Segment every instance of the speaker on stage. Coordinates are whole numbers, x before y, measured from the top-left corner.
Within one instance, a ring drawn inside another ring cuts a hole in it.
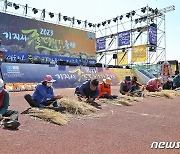
[[[96,64],[87,64],[88,67],[96,67]]]
[[[68,65],[71,66],[78,66],[78,63],[76,62],[68,62]]]
[[[175,75],[179,74],[179,64],[177,60],[176,61],[176,68]]]
[[[67,65],[67,61],[57,61],[57,65]]]
[[[102,67],[102,63],[96,63],[95,66],[98,67]]]
[[[117,59],[117,54],[113,54],[113,59]]]

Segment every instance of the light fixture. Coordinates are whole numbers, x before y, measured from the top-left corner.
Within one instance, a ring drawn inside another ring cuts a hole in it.
[[[81,20],[77,20],[77,23],[80,24],[81,24]]]
[[[34,8],[31,10],[35,13],[34,14],[38,13],[38,10],[35,8]]]
[[[54,13],[50,12],[49,14],[50,18],[53,18],[54,17]]]
[[[102,21],[102,25],[105,26],[106,22],[105,20],[103,23]]]
[[[118,20],[117,17],[112,19],[114,20],[112,21],[116,22]]]
[[[123,16],[122,14],[119,18],[121,21],[123,17]]]
[[[154,11],[156,15],[158,14],[158,10],[157,7]]]
[[[67,21],[68,17],[67,16],[63,16],[64,21]]]
[[[16,10],[19,9],[19,5],[18,5],[15,3],[13,3],[13,6]]]
[[[88,23],[88,26],[91,27],[92,27],[93,24],[92,23]]]
[[[137,24],[139,20],[140,19],[135,19],[135,24]]]
[[[132,16],[134,16],[136,12],[134,10],[131,12]]]
[[[130,13],[127,13],[126,16],[128,19],[130,17]]]
[[[111,20],[107,20],[107,23],[110,24]]]
[[[99,23],[98,22],[97,27],[100,27],[101,24]]]
[[[146,7],[142,7],[144,8],[141,8],[141,12],[145,13],[146,11]]]

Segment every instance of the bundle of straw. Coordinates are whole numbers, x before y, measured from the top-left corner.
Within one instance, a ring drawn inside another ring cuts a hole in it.
[[[67,117],[59,112],[55,111],[51,109],[42,109],[36,108],[32,108],[28,110],[28,113],[32,116],[37,117],[44,120],[49,121],[56,124],[60,125],[64,125],[67,124],[68,120]]]
[[[61,106],[66,107],[66,111],[73,114],[80,114],[84,115],[94,112],[96,112],[98,109],[89,104],[82,101],[79,101],[75,99],[65,98],[63,98],[59,100],[59,104],[60,102]]]
[[[121,99],[121,100],[114,101],[113,104],[118,105],[131,106],[132,105],[129,101]]]
[[[168,90],[163,90],[159,92],[149,92],[145,95],[147,96],[156,97],[162,97],[170,99],[175,98],[173,97],[177,95],[177,92],[176,91]]]
[[[108,103],[116,105],[122,105],[126,106],[130,106],[133,104],[130,103],[131,101],[124,98],[119,98],[117,99],[100,99],[99,101],[102,103]]]

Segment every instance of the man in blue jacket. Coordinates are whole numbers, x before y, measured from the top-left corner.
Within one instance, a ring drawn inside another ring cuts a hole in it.
[[[57,102],[57,99],[60,99],[64,97],[61,95],[59,95],[55,96],[54,93],[52,85],[53,85],[53,84],[56,80],[53,79],[51,75],[46,75],[43,81],[39,84],[37,86],[34,93],[33,93],[32,97],[28,94],[24,96],[27,101],[30,105],[30,106],[34,107],[43,108],[46,106],[48,106],[52,104],[54,106],[52,107],[60,108],[60,107]]]
[[[99,81],[96,79],[92,80],[89,80],[85,81],[82,85],[78,86],[75,91],[75,93],[78,97],[80,101],[81,99],[82,98],[86,99],[86,102],[89,103],[93,103],[95,99],[99,96],[99,88],[98,90]]]
[[[0,125],[2,125],[3,124],[5,128],[13,129],[17,129],[19,127],[20,123],[18,121],[18,112],[13,110],[8,110],[9,102],[9,94],[4,88],[4,82],[1,78],[0,80]]]

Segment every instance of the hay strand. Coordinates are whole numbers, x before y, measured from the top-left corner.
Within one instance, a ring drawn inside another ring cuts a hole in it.
[[[72,114],[80,114],[84,115],[94,112],[96,112],[98,109],[91,105],[89,105],[89,104],[82,101],[79,101],[75,99],[65,98],[63,98],[59,100],[59,104],[60,103],[62,107],[66,107],[66,111]]]
[[[171,90],[163,90],[159,92],[149,92],[145,95],[147,96],[156,97],[163,97],[169,99],[171,99],[178,95],[179,94],[175,91]]]
[[[68,120],[67,117],[59,112],[55,111],[51,109],[42,109],[36,108],[32,108],[28,110],[28,114],[30,114],[32,116],[37,117],[44,120],[49,121],[56,124],[61,125],[63,125],[67,124]]]

